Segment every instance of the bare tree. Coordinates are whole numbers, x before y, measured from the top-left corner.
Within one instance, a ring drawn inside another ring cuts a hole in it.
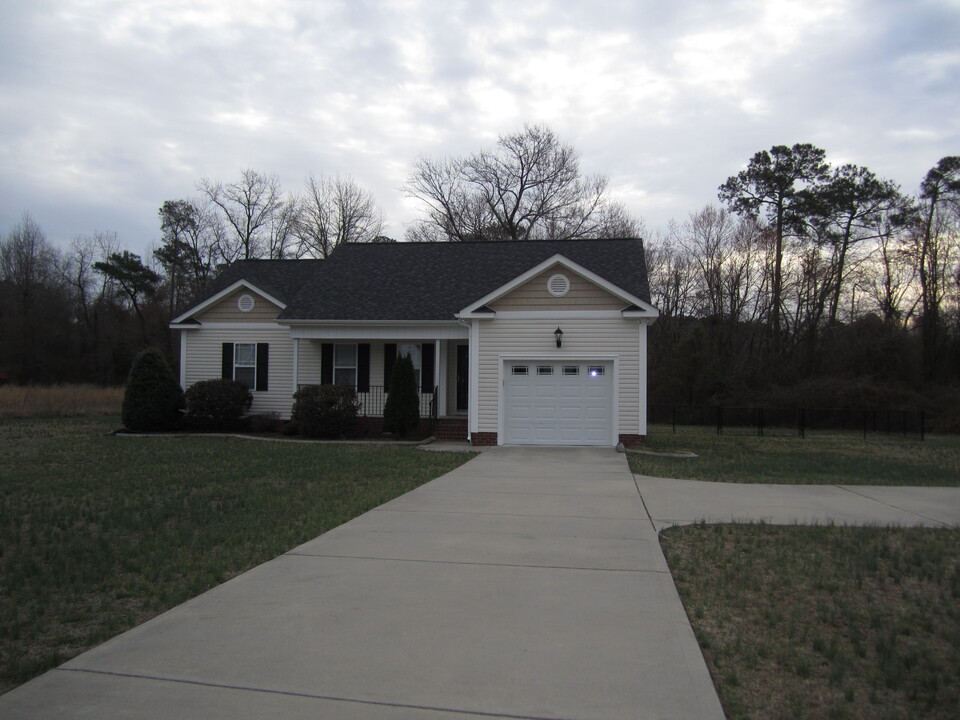
[[[326,258],[338,246],[345,243],[376,242],[382,237],[383,225],[382,211],[369,191],[361,187],[351,178],[338,175],[317,178],[311,174],[307,179],[305,193],[301,201],[298,229],[300,244],[297,257],[308,256]]]
[[[879,179],[868,168],[847,164],[835,169],[830,179],[820,186],[802,192],[802,201],[814,241],[823,251],[825,285],[813,300],[820,306],[815,310],[818,316],[826,315],[828,324],[836,323],[842,293],[847,286],[846,277],[848,272],[860,259],[853,252],[879,239],[878,230],[880,219],[900,206],[904,201],[895,183]]]
[[[909,250],[916,267],[920,285],[921,322],[924,376],[929,380],[935,379],[939,369],[943,340],[942,304],[957,271],[956,266],[960,246],[960,156],[943,157],[927,174],[921,184],[918,204],[908,216],[910,245]]]
[[[70,314],[65,285],[58,270],[59,260],[57,251],[49,242],[40,226],[29,213],[24,213],[20,221],[0,243],[0,338],[0,362],[7,366],[16,380],[24,382],[44,380],[56,363],[56,352],[51,350],[62,336],[62,321]]]
[[[296,257],[300,257],[298,232],[301,225],[302,206],[299,198],[292,193],[278,208],[276,213],[271,217],[268,230],[269,246],[268,259],[288,259]]]
[[[427,218],[414,226],[407,236],[430,236],[421,226],[428,225],[450,240],[522,240],[543,238],[562,239],[605,237],[621,234],[634,226],[623,208],[612,203],[607,196],[608,179],[600,175],[582,176],[579,165],[579,154],[572,146],[562,143],[552,130],[542,125],[526,125],[522,131],[508,135],[501,135],[495,148],[464,157],[438,160],[421,157],[403,188],[408,195],[421,201],[426,207]]]
[[[203,177],[197,187],[218,210],[229,232],[220,235],[219,253],[223,260],[228,263],[238,259],[255,259],[269,256],[271,249],[271,229],[284,204],[278,177],[274,175],[267,175],[251,169],[242,170],[238,181],[226,185]]]

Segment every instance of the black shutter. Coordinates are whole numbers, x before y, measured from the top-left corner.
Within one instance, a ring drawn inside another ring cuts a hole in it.
[[[389,392],[390,379],[392,374],[393,367],[397,356],[397,344],[393,343],[388,343],[384,345],[384,379],[383,384],[385,392]]]
[[[222,343],[222,379],[233,380],[234,364],[234,347],[233,343]]]
[[[321,346],[321,384],[328,385],[333,384],[334,344],[324,343]]]
[[[366,343],[358,344],[357,361],[357,392],[362,393],[369,392],[370,378],[370,344]]]
[[[434,389],[435,343],[423,343],[421,346],[421,393],[433,393]]]
[[[269,347],[269,343],[258,343],[256,349],[256,370],[255,389],[258,391],[268,391],[268,373]]]

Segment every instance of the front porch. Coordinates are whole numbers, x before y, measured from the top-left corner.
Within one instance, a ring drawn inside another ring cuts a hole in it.
[[[443,439],[466,440],[468,435],[469,369],[469,349],[465,328],[457,326],[452,334],[459,336],[428,339],[412,335],[411,329],[401,333],[394,327],[387,337],[359,337],[344,330],[326,328],[323,337],[302,337],[319,333],[319,329],[295,328],[293,342],[293,363],[294,387],[329,384],[347,385],[355,388],[360,405],[358,415],[369,433],[382,432],[382,419],[394,362],[400,355],[409,354],[414,365],[420,403],[421,432]],[[368,329],[365,335],[375,334]],[[444,334],[451,334],[449,327]]]

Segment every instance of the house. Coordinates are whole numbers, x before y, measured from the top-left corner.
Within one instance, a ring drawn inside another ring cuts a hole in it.
[[[642,240],[606,239],[510,242],[349,244],[338,247],[327,260],[239,261],[220,273],[207,297],[172,321],[171,327],[181,332],[180,381],[184,388],[200,380],[226,376],[248,383],[254,394],[253,413],[274,412],[289,418],[294,390],[306,384],[336,383],[356,386],[363,416],[380,416],[392,366],[397,355],[410,353],[421,390],[422,412],[475,444],[612,445],[637,442],[646,434],[647,328],[659,315],[650,302]]]

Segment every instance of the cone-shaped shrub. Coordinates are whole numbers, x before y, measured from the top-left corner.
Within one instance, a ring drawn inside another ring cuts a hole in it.
[[[398,435],[402,437],[419,425],[420,418],[419,407],[419,399],[413,365],[409,354],[400,357],[394,364],[390,382],[390,388],[384,408],[384,430]]]
[[[184,404],[184,395],[176,380],[170,367],[162,353],[158,349],[150,347],[140,353],[133,362],[126,386],[122,408],[122,420],[124,427],[131,431],[159,431],[175,429],[178,425]]]

